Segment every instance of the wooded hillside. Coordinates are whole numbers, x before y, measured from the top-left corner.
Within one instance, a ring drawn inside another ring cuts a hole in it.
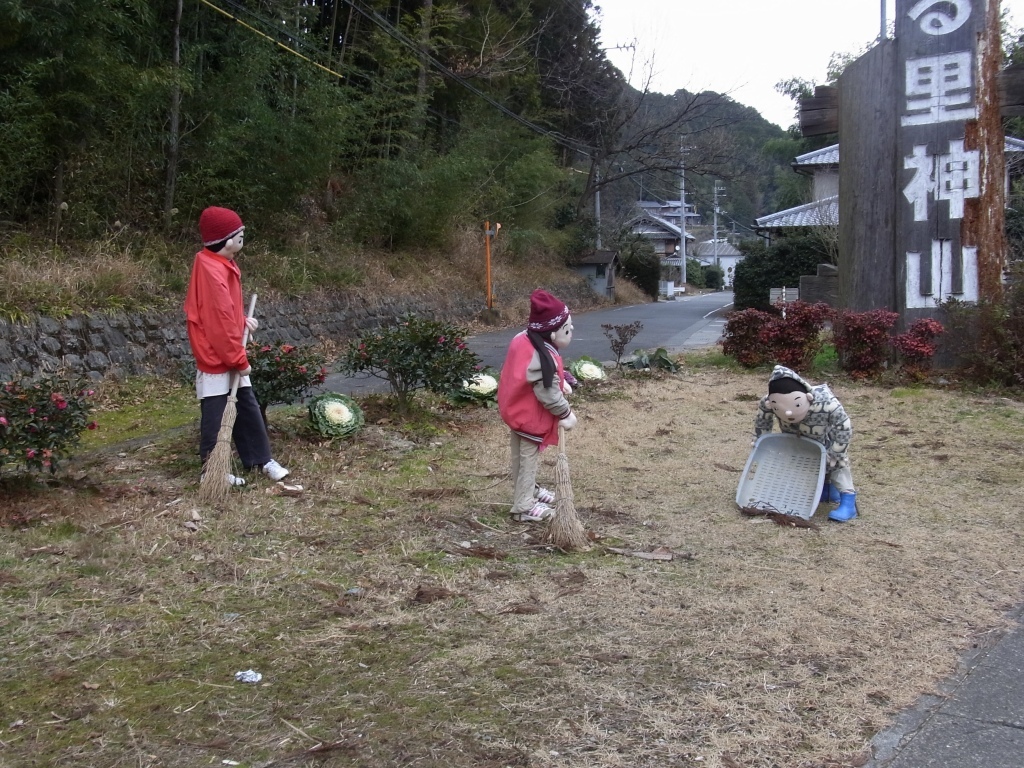
[[[730,183],[730,215],[743,225],[776,205],[775,174],[790,160],[761,154],[764,143],[785,135],[752,110],[716,93],[650,94],[631,89],[600,48],[594,7],[587,0],[34,0],[5,0],[0,7],[0,240],[6,247],[14,233],[42,236],[50,243],[88,240],[127,230],[173,240],[193,237],[198,212],[211,203],[235,208],[267,238],[292,239],[315,225],[337,241],[388,250],[445,248],[459,229],[501,220],[509,252],[520,257],[540,249],[569,258],[594,244],[593,197],[598,188],[607,196],[602,226],[607,242],[639,196],[678,199],[679,146],[686,146],[687,184],[700,211],[709,211],[712,177]]]

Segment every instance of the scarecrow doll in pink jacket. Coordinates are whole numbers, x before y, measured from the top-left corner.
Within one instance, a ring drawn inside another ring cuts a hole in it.
[[[577,421],[565,396],[573,391],[565,379],[561,354],[571,341],[574,330],[568,306],[548,292],[538,289],[531,294],[528,328],[512,338],[501,372],[497,397],[501,417],[510,429],[511,474],[514,485],[514,498],[511,513],[512,520],[518,522],[540,522],[552,516],[554,496],[550,491],[537,485],[536,478],[540,452],[549,445],[558,444],[558,428],[572,429]]]

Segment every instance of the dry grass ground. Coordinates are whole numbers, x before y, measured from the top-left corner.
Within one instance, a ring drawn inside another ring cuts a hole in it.
[[[854,420],[853,460],[862,516],[848,525],[828,524],[823,506],[814,518],[821,530],[789,528],[739,514],[733,501],[765,377],[690,363],[678,377],[620,379],[577,396],[580,423],[567,444],[577,511],[598,539],[590,552],[567,556],[537,543],[535,529],[507,522],[507,435],[494,410],[435,408],[412,423],[398,424],[368,401],[368,427],[351,442],[320,443],[307,433],[300,409],[273,412],[277,451],[306,489],[299,499],[281,496],[259,478],[224,511],[197,509],[193,429],[139,448],[93,455],[77,463],[58,486],[45,491],[5,489],[6,518],[29,523],[0,529],[0,766],[443,766],[447,768],[677,766],[801,768],[862,765],[871,736],[956,667],[960,653],[1005,629],[1003,613],[1024,595],[1020,487],[1024,406],[1020,402],[925,389],[896,390],[840,381],[833,386]],[[611,553],[610,547],[638,553],[667,548],[671,561]],[[258,685],[235,682],[234,672],[252,668],[264,676]],[[553,481],[553,450],[542,470]]]

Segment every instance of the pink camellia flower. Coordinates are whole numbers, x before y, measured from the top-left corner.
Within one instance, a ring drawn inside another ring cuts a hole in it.
[[[306,366],[299,366],[299,369],[298,369],[300,373],[304,374],[308,371]]]
[[[3,427],[9,426],[9,423],[6,417],[0,416],[0,426],[5,426]]]
[[[37,409],[33,407],[31,407],[28,409],[28,413],[31,415],[36,413]]]
[[[268,345],[266,345],[260,348],[260,352],[266,352],[271,351],[272,347]]]
[[[446,341],[446,337],[444,336],[442,336],[438,338],[438,344],[442,344]]]
[[[33,449],[26,449],[26,456],[29,460],[30,459],[34,458],[36,455],[36,451]]]
[[[62,400],[57,403],[57,406],[58,410],[62,410],[67,409],[68,405],[67,401]]]
[[[90,430],[94,430],[98,428],[98,426],[97,422],[93,421],[88,424],[87,427]]]
[[[287,345],[282,345],[281,350],[284,354],[289,354],[297,348],[293,345],[289,345],[285,344]]]

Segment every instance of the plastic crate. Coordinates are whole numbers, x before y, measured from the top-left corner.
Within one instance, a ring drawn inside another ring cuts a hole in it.
[[[826,454],[824,446],[818,442],[792,434],[780,433],[768,433],[758,438],[749,456],[737,489],[736,502],[738,506],[772,510],[808,519],[813,515],[819,502],[825,478]]]

